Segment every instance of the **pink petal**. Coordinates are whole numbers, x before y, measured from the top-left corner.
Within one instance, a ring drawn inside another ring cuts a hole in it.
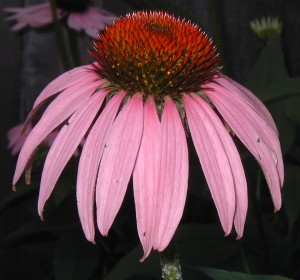
[[[221,74],[220,78],[216,78],[218,79],[214,80],[222,86],[226,88],[234,94],[238,96],[260,115],[277,134],[278,136],[278,131],[275,123],[270,113],[263,103],[251,92],[240,84],[226,76],[222,74]]]
[[[50,104],[40,120],[33,129],[27,138],[21,151],[20,152],[17,164],[13,181],[14,186],[16,184],[25,168],[28,161],[31,157],[33,153],[40,143],[46,138],[49,133],[64,121],[72,114],[76,111],[81,104],[82,104],[91,96],[98,86],[98,82],[93,82],[93,83],[80,87],[79,89],[74,86],[74,87],[66,89],[63,93],[56,97],[56,99]]]
[[[211,193],[216,206],[221,223],[226,235],[230,233],[232,227],[236,206],[236,202],[234,184],[234,180],[228,156],[223,141],[220,137],[220,132],[215,125],[216,118],[211,119],[213,114],[208,112],[207,104],[193,96],[193,99],[186,94],[184,98],[184,101],[189,128],[199,159]],[[219,130],[221,125],[217,121]]]
[[[280,189],[283,183],[284,176],[283,171],[283,161],[278,138],[276,133],[266,120],[252,108],[249,104],[245,102],[226,88],[214,83],[210,85],[211,90],[206,90],[205,92],[210,99],[231,128],[253,155],[261,166],[267,180],[275,208],[277,211],[281,206],[281,196]]]
[[[106,236],[119,209],[124,198],[128,183],[132,173],[134,165],[138,152],[141,140],[143,128],[143,103],[142,96],[138,94],[132,96],[117,117],[114,123],[102,157],[97,180],[96,191],[97,217],[98,226],[101,233]]]
[[[105,28],[106,24],[111,24],[113,20],[117,19],[117,17],[111,14],[104,10],[96,8],[97,7],[89,7],[87,10],[81,13],[72,12],[69,16],[68,19],[68,23],[69,27],[78,31],[84,30],[87,34],[93,38],[97,38],[97,34],[102,30]]]
[[[156,199],[159,194],[158,184],[160,165],[160,158],[161,148],[160,143],[161,131],[160,122],[157,114],[155,102],[153,98],[149,97],[144,108],[144,126],[143,135],[140,148],[134,170],[133,175],[134,199],[135,197],[136,215],[137,225],[139,237],[144,249],[144,257],[139,261],[142,261],[149,255],[152,248],[154,239],[153,232],[155,224]]]
[[[68,17],[68,26],[73,29],[77,31],[81,31],[82,29],[82,25],[80,13],[76,13],[75,12],[71,13]]]
[[[105,107],[90,131],[83,148],[79,164],[77,180],[77,201],[80,220],[86,237],[89,241],[94,242],[94,236],[95,232],[94,227],[94,200],[96,179],[100,163],[101,158],[105,145],[108,136],[113,122],[125,94],[124,92],[117,93]]]
[[[37,98],[34,104],[33,108],[37,107],[40,104],[50,97],[72,86],[76,86],[77,87],[82,84],[87,84],[90,82],[95,81],[99,79],[98,75],[93,71],[94,67],[93,65],[84,65],[86,66],[81,66],[68,71],[61,75],[46,86],[45,88]],[[99,86],[102,84],[99,82]]]
[[[189,165],[188,160],[188,151],[185,133],[178,111],[172,100],[168,97],[166,97],[161,121],[162,132],[161,137],[161,158],[159,184],[157,198],[155,224],[155,238],[153,248],[159,251],[164,250],[169,243],[181,219],[183,212],[186,199],[188,183],[188,169]]]
[[[237,149],[233,141],[222,122],[209,105],[201,98],[195,94],[191,94],[193,100],[186,94],[184,100],[187,107],[187,114],[189,114],[188,123],[193,122],[197,124],[192,124],[193,127],[199,126],[197,130],[191,129],[191,132],[193,140],[199,138],[202,133],[198,130],[205,130],[205,129],[198,120],[205,120],[205,126],[211,126],[211,132],[208,136],[212,138],[218,138],[221,145],[220,148],[223,154],[222,157],[227,158],[229,164],[231,175],[230,175],[233,179],[235,194],[236,208],[235,206],[234,223],[239,238],[242,236],[246,217],[248,203],[247,192],[247,184],[241,160]],[[231,199],[232,186],[229,186],[229,195],[224,195],[222,200],[222,194],[217,194],[220,198],[222,204],[226,198]],[[219,187],[211,185],[209,189],[214,189],[219,190]],[[220,168],[223,168],[224,163],[220,162]],[[200,150],[196,148],[200,159]],[[214,179],[210,182],[213,183]],[[222,158],[220,158],[221,162]],[[230,183],[231,179],[229,179]],[[208,182],[210,184],[209,179]]]
[[[44,4],[40,4],[22,8],[8,8],[4,9],[5,12],[9,12],[14,13],[13,15],[6,17],[6,20],[11,21],[16,21],[17,23],[13,26],[12,30],[17,31],[27,26],[34,27],[34,28],[39,27],[45,26],[51,23],[52,23],[52,15],[50,6],[49,2]],[[57,15],[58,19],[61,19],[64,15],[64,13],[61,9],[57,9]]]
[[[83,137],[89,128],[100,108],[107,93],[102,91],[101,94],[97,93],[90,97],[88,101],[80,108],[79,108],[69,120],[67,124],[61,129],[53,144],[50,149],[45,162],[41,180],[41,182],[38,205],[38,211],[41,217],[43,212],[44,204],[49,197],[62,171],[80,143]]]

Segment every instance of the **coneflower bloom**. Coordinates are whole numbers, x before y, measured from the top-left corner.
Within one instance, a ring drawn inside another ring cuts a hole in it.
[[[148,256],[152,248],[161,252],[168,245],[181,219],[187,195],[189,166],[187,138],[190,134],[195,147],[224,231],[227,236],[234,225],[238,238],[242,236],[247,209],[247,188],[243,166],[237,149],[228,130],[228,126],[250,151],[263,169],[276,210],[281,206],[281,187],[283,183],[283,161],[276,126],[266,107],[247,89],[220,73],[217,50],[205,33],[196,25],[163,12],[137,12],[121,18],[105,29],[94,42],[94,48],[91,53],[96,62],[76,68],[62,75],[48,85],[38,97],[28,120],[32,118],[46,100],[55,97],[29,135],[19,155],[13,183],[16,184],[38,145],[49,133],[63,122],[67,122],[61,129],[48,154],[42,174],[38,206],[39,215],[43,216],[43,208],[65,166],[83,137],[87,137],[80,157],[77,181],[77,198],[79,215],[86,238],[93,242],[95,237],[94,218],[96,211],[97,225],[102,235],[106,236],[120,208],[131,176],[133,183],[138,233],[144,250],[144,259]]]
[[[87,0],[57,0],[57,18],[60,19],[67,17],[67,25],[78,32],[83,31],[91,37],[96,39],[98,34],[107,24],[111,24],[113,20],[117,19],[116,16],[103,9],[91,6]],[[5,18],[9,21],[16,21],[12,28],[13,31],[18,31],[28,26],[36,28],[48,25],[52,23],[52,18],[51,7],[49,3],[44,3],[22,8],[15,8],[9,7],[4,9],[5,12],[11,13],[13,14]]]

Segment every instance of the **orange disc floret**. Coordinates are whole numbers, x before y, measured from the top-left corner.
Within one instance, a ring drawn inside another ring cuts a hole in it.
[[[112,25],[106,28],[104,32],[99,34],[99,39],[94,42],[94,49],[91,53],[98,63],[97,71],[101,77],[105,78],[115,87],[124,89],[131,93],[140,92],[147,96],[151,94],[157,99],[166,95],[170,95],[176,98],[180,92],[194,92],[200,90],[203,84],[210,79],[219,71],[218,62],[218,55],[215,47],[205,33],[197,26],[188,21],[177,18],[172,15],[162,12],[138,12],[120,18]]]

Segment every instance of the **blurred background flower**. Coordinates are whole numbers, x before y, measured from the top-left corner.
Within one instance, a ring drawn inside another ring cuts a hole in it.
[[[76,0],[69,1],[59,0],[57,3],[56,15],[59,20],[66,17],[67,25],[78,32],[83,31],[92,38],[97,38],[97,34],[108,24],[110,24],[118,17],[107,11],[90,5],[89,5],[88,1]],[[45,26],[51,24],[53,21],[50,3],[44,3],[22,8],[15,8],[9,7],[2,9],[6,12],[12,14],[4,18],[8,21],[16,22],[11,29],[13,31],[19,31],[27,26],[35,28]]]

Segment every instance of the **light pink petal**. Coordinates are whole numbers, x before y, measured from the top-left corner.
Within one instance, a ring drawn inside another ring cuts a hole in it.
[[[226,88],[234,94],[238,96],[258,113],[278,135],[278,131],[275,123],[270,113],[263,103],[251,92],[240,84],[226,76],[222,74],[221,74],[220,78],[216,78],[218,79],[214,80],[222,86]]]
[[[156,199],[159,194],[158,185],[160,165],[160,161],[161,145],[160,147],[161,129],[160,122],[157,114],[155,102],[153,98],[149,97],[144,108],[144,126],[143,135],[140,148],[134,170],[133,175],[134,197],[135,201],[137,225],[139,237],[144,249],[144,255],[141,261],[142,261],[150,254],[153,244],[154,238],[153,234],[155,223]]]
[[[79,108],[79,106],[87,100],[94,92],[98,87],[98,82],[93,82],[93,83],[83,86],[78,89],[76,87],[67,89],[62,93],[58,96],[50,104],[44,113],[40,120],[35,126],[27,138],[21,151],[20,152],[14,176],[13,182],[14,186],[19,179],[33,153],[40,143],[46,138],[49,133],[64,121]]]
[[[101,94],[97,93],[90,97],[88,101],[80,108],[79,108],[69,120],[67,124],[62,128],[50,149],[45,162],[42,175],[41,182],[38,204],[38,211],[41,217],[42,217],[44,206],[52,191],[61,173],[69,160],[82,140],[83,137],[89,128],[96,115],[99,111],[107,92],[102,91]]]
[[[231,172],[231,176],[233,179],[235,194],[236,208],[235,206],[234,222],[238,238],[242,237],[246,216],[248,203],[247,192],[247,184],[244,171],[240,157],[236,147],[228,132],[220,119],[209,105],[201,98],[195,94],[191,94],[193,100],[186,94],[184,100],[187,107],[188,114],[190,115],[188,118],[188,122],[196,122],[198,126],[198,130],[191,130],[193,140],[200,136],[196,135],[203,133],[198,131],[204,129],[199,121],[199,119],[205,120],[205,125],[214,127],[214,129],[210,128],[212,132],[208,137],[218,138],[221,144],[220,148],[223,154],[221,156],[228,159]],[[231,185],[229,191],[229,196],[223,196],[223,203],[227,203],[225,198],[231,196]],[[211,186],[210,189],[220,188],[217,186]],[[222,194],[216,195],[219,196],[222,204]],[[191,125],[195,128],[195,123]],[[219,168],[223,168],[222,164]],[[197,150],[198,154],[201,151]]]
[[[27,26],[34,27],[34,28],[39,27],[45,26],[51,23],[52,23],[52,15],[50,6],[50,3],[40,4],[32,6],[21,8],[7,8],[3,10],[6,12],[14,13],[13,15],[6,17],[6,20],[11,21],[17,21],[17,23],[13,26],[12,30],[17,31]],[[62,18],[64,14],[64,13],[61,9],[57,9],[57,15],[58,19]]]
[[[10,129],[7,134],[8,144],[8,149],[11,149],[11,153],[13,156],[17,154],[21,149],[28,135],[31,132],[32,128],[32,124],[28,125],[25,131],[23,131],[23,128],[24,124],[20,124]]]
[[[273,129],[263,117],[247,103],[227,89],[217,84],[212,83],[210,87],[213,90],[206,90],[205,92],[211,100],[230,127],[255,157],[262,168],[269,186],[275,209],[278,210],[281,206],[281,196],[280,189],[283,183],[284,176],[283,171],[283,161],[278,138],[276,133]]]
[[[82,30],[82,26],[81,15],[80,13],[76,13],[75,12],[71,13],[68,17],[68,26],[73,29],[77,31],[81,31]]]
[[[212,196],[215,203],[222,226],[226,235],[230,233],[232,227],[236,205],[234,184],[234,180],[228,156],[222,140],[216,127],[214,120],[210,119],[212,114],[209,115],[203,108],[206,104],[197,99],[197,103],[187,95],[185,95],[184,102],[189,127],[192,138],[205,176]]]
[[[97,180],[96,191],[97,217],[97,221],[99,229],[102,235],[106,236],[121,205],[126,191],[129,180],[131,176],[140,145],[143,129],[143,103],[142,96],[138,94],[132,96],[118,115],[114,123],[102,157]]]
[[[94,7],[89,7],[85,12],[77,13],[74,12],[69,15],[68,19],[68,23],[69,27],[78,31],[84,30],[87,34],[93,38],[97,38],[97,34],[102,30],[104,29],[107,24],[111,24],[113,20],[117,19],[117,17],[111,14],[104,10]]]
[[[107,138],[114,120],[125,94],[124,92],[120,92],[113,97],[105,107],[103,111],[93,126],[84,144],[79,163],[77,181],[77,202],[79,215],[84,232],[86,237],[89,241],[94,242],[95,229],[94,228],[94,212],[95,188],[96,180],[101,158]]]
[[[72,86],[77,86],[81,84],[87,84],[92,81],[95,81],[99,79],[98,75],[93,71],[94,67],[91,63],[90,65],[81,66],[73,69],[64,73],[47,85],[37,98],[34,104],[33,108],[37,107],[47,99],[52,96]],[[99,86],[101,85],[101,81],[99,81]]]
[[[173,236],[181,219],[183,212],[186,199],[188,183],[188,169],[189,165],[188,160],[188,150],[184,128],[176,106],[170,98],[166,96],[161,122],[162,131],[161,138],[161,158],[159,184],[157,198],[155,225],[155,238],[153,248],[159,251],[164,250],[169,243]]]

